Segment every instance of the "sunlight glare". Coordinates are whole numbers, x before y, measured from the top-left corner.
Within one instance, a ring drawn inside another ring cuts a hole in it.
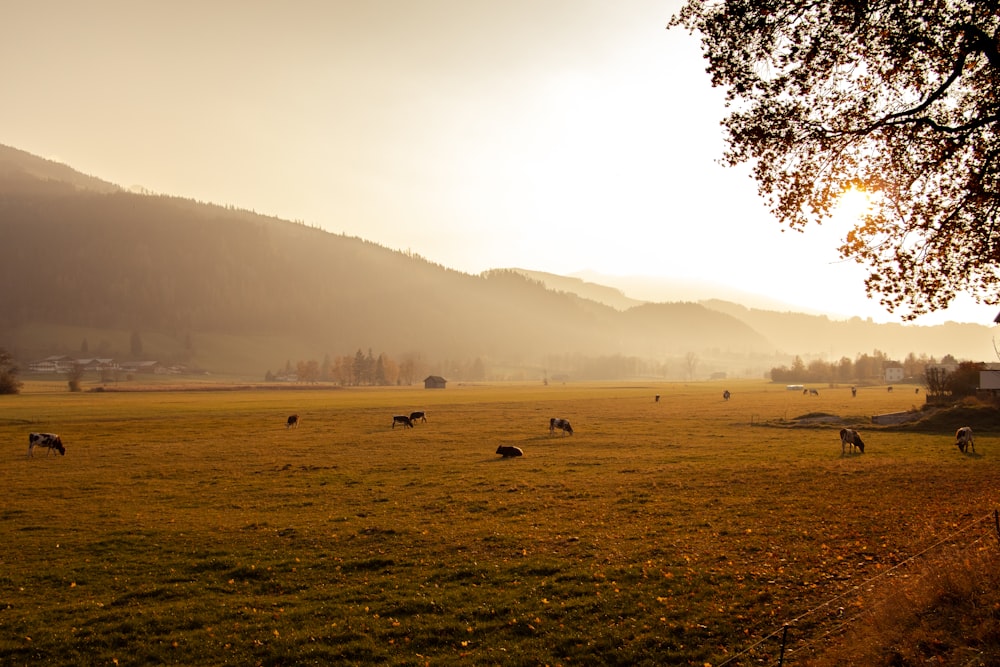
[[[841,194],[834,211],[834,216],[847,223],[855,224],[872,212],[875,206],[875,195],[857,186],[852,185]]]

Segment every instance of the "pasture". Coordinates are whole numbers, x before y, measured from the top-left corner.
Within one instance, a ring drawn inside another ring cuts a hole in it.
[[[896,566],[929,549],[939,558],[970,547],[968,531],[953,546],[946,538],[999,506],[1000,468],[997,434],[976,429],[976,457],[959,453],[953,429],[935,433],[874,429],[869,416],[922,405],[924,396],[881,388],[821,388],[817,397],[759,382],[689,384],[488,385],[424,388],[71,393],[29,383],[21,395],[0,397],[0,471],[4,484],[0,523],[0,662],[6,665],[291,664],[716,665],[759,643],[730,664],[777,664],[779,642],[765,638],[793,618],[786,665],[839,638],[837,626],[920,568]],[[791,419],[816,412],[838,415],[861,430],[865,454],[841,456],[840,425],[789,426]],[[67,455],[26,458],[29,431],[59,433]],[[426,409],[426,423],[392,429],[392,416]],[[549,433],[552,416],[570,419],[575,434]],[[498,445],[521,447],[524,457],[500,458]],[[298,428],[285,428],[292,413],[300,415]]]

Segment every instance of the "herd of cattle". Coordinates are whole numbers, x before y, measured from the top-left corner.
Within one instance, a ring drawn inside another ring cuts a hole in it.
[[[33,456],[33,450],[37,447],[48,450],[46,456],[56,451],[61,455],[65,455],[66,449],[59,435],[50,433],[33,433],[29,434],[28,458]],[[841,456],[857,453],[864,454],[865,444],[857,430],[842,428],[839,433],[841,444]],[[955,444],[962,453],[976,453],[972,429],[968,425],[957,429],[955,436],[956,440]],[[404,428],[413,428],[416,422],[427,422],[425,411],[415,411],[407,415],[393,415],[391,427],[394,429],[397,424],[401,424]],[[549,420],[549,431],[551,436],[557,429],[564,434],[574,435],[573,427],[567,419],[554,417]],[[514,446],[499,445],[495,453],[505,458],[524,456],[523,450]],[[299,414],[291,414],[286,421],[286,429],[297,428],[300,421]],[[727,402],[732,395],[727,389],[722,396]],[[659,403],[660,396],[656,395],[655,400]]]
[[[856,452],[863,454],[865,450],[865,445],[858,431],[852,429],[842,428],[840,431],[840,436],[842,448],[842,456]],[[970,426],[965,426],[958,429],[955,434],[956,442],[955,444],[962,453],[967,453],[971,447],[971,453],[975,454],[973,432]]]

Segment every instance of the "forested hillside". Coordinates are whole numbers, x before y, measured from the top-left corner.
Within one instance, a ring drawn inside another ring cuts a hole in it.
[[[899,357],[910,351],[953,355],[983,358],[989,350],[989,329],[968,324],[958,328],[913,328],[857,322],[833,323],[823,317],[755,311],[726,303],[640,303],[613,289],[566,279],[553,290],[529,272],[502,269],[470,276],[367,241],[246,211],[166,196],[135,193],[17,150],[0,146],[0,285],[0,346],[12,350],[22,363],[45,354],[74,352],[87,345],[86,335],[100,338],[100,353],[119,356],[128,345],[112,342],[138,333],[166,357],[179,356],[204,368],[262,376],[266,370],[303,360],[355,354],[358,350],[422,360],[429,368],[446,361],[456,366],[476,361],[492,368],[527,368],[569,375],[612,378],[635,374],[689,379],[719,372],[758,377],[797,354],[839,357],[882,348]]]
[[[26,154],[7,152],[0,178],[0,247],[7,249],[0,267],[2,284],[18,286],[0,291],[0,332],[38,323],[164,334],[184,339],[209,332],[240,336],[292,336],[315,348],[340,354],[362,348],[395,355],[413,352],[427,359],[485,358],[498,365],[537,364],[548,355],[663,355],[725,347],[733,330],[742,331],[741,348],[765,352],[771,345],[738,321],[689,303],[644,307],[629,315],[571,294],[555,292],[514,271],[493,271],[480,276],[467,275],[366,241],[248,212],[170,197],[131,193],[97,181],[39,169]],[[287,353],[276,349],[259,372]]]

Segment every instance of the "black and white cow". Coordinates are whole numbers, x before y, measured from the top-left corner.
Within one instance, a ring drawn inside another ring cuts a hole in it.
[[[299,422],[299,418],[297,414],[293,414],[288,417],[286,424],[286,429],[294,427],[298,428],[297,427]]]
[[[514,457],[518,457],[523,456],[523,452],[520,448],[513,446],[509,446],[501,445],[497,447],[496,453],[500,455],[504,458]]]
[[[972,452],[975,453],[973,434],[971,427],[967,426],[959,428],[956,432],[956,444],[962,453],[966,453],[968,448],[971,447]]]
[[[409,416],[411,422],[421,421],[426,423],[426,416],[424,411],[416,411],[411,413]]]
[[[842,446],[842,456],[849,452],[853,452],[856,447],[860,453],[864,454],[865,445],[858,432],[852,429],[844,428],[840,430],[840,435]]]
[[[554,433],[556,429],[561,429],[565,433],[573,434],[573,428],[568,420],[560,418],[550,418],[550,434]]]
[[[58,451],[60,455],[65,455],[65,448],[59,435],[48,433],[29,433],[28,457],[33,457],[33,448],[39,447],[48,449],[46,457],[54,450]]]
[[[392,428],[394,429],[396,424],[402,424],[405,430],[406,427],[413,428],[413,423],[410,417],[405,415],[395,415],[393,417]]]

